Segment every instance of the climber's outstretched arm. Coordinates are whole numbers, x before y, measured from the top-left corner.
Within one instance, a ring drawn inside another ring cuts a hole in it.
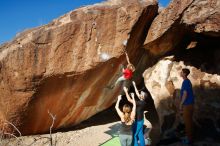
[[[131,64],[131,63],[128,56],[127,52],[125,52],[127,62],[129,63],[127,64]]]

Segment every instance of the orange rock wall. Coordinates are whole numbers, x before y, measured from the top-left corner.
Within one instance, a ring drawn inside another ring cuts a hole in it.
[[[132,63],[136,66],[141,63],[140,61],[143,56],[143,49],[140,48],[144,40],[146,32],[157,13],[158,6],[156,1],[142,1],[136,0],[124,1],[115,1],[111,0],[102,3],[80,8],[70,12],[46,25],[37,28],[31,29],[17,35],[13,41],[0,46],[0,65],[1,63],[0,76],[0,127],[4,127],[9,132],[13,129],[9,125],[3,126],[6,119],[18,127],[24,135],[48,132],[50,126],[52,121],[47,112],[49,111],[56,116],[54,129],[72,126],[111,106],[115,100],[120,91],[119,86],[112,91],[104,87],[114,83],[121,73],[120,64],[126,64],[126,60],[122,50],[126,49],[130,58]]]

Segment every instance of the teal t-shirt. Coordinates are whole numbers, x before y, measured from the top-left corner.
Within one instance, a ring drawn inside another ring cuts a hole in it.
[[[187,97],[184,102],[183,105],[187,105],[194,104],[194,94],[193,93],[191,81],[189,79],[185,79],[182,84],[181,91],[181,96],[182,98],[183,94],[184,89],[187,93]]]

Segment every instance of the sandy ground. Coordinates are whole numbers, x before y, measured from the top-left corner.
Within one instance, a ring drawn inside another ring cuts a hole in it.
[[[120,125],[119,118],[115,113],[115,112],[114,108],[109,108],[111,109],[106,110],[83,122],[77,126],[70,128],[61,130],[52,134],[53,144],[53,146],[99,146],[109,140],[112,139],[113,135],[117,134]],[[0,146],[51,146],[50,134],[43,134],[45,135],[24,136],[17,139],[13,139],[3,140],[2,141],[0,137]],[[215,141],[211,138],[205,138],[198,140],[192,145],[195,146],[220,146],[220,143]],[[186,146],[178,142],[174,143],[166,144],[161,144],[158,146]]]
[[[53,146],[99,146],[107,141],[111,139],[114,134],[117,134],[118,129],[120,125],[120,122],[116,122],[108,123],[106,124],[88,127],[78,130],[71,131],[67,132],[59,132],[52,134],[53,142]],[[18,139],[5,140],[0,143],[1,146],[50,146],[50,137],[49,133],[44,135],[26,136],[18,138]],[[205,140],[194,142],[196,143],[192,146],[220,146],[220,143],[217,143],[210,139],[203,139]],[[176,142],[176,143],[165,145],[168,146],[187,146],[180,143],[181,142]],[[164,145],[159,145],[162,146]]]
[[[62,132],[54,133],[52,136],[53,140],[53,144],[57,146],[98,146],[102,144],[112,138],[112,135],[117,133],[118,128],[120,122],[112,122],[114,123],[103,124],[105,125],[93,126],[78,130],[67,132]],[[48,134],[44,134],[46,135],[27,136],[21,137],[17,139],[6,140],[2,142],[1,146],[50,146],[50,138],[49,140],[50,135]]]

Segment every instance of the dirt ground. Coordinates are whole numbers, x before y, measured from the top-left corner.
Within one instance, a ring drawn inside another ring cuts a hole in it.
[[[53,144],[55,146],[98,146],[102,144],[111,139],[114,134],[116,134],[120,125],[118,120],[119,120],[118,116],[117,116],[113,107],[110,108],[100,113],[85,121],[78,125],[71,128],[54,131],[54,134],[52,134]],[[14,138],[0,141],[0,146],[49,146],[51,145],[50,134],[44,134],[42,135],[23,136],[16,139]]]
[[[119,122],[112,122],[114,123],[110,123],[102,125],[97,126],[93,126],[78,130],[66,132],[58,132],[52,135],[53,141],[53,145],[60,146],[98,146],[111,139],[113,134],[116,133],[119,125]],[[18,139],[13,139],[4,141],[1,146],[50,146],[50,138],[49,140],[50,135],[48,134],[44,134],[46,135],[25,136]]]
[[[111,139],[112,139],[113,136],[117,135],[118,130],[120,126],[120,121],[118,121],[119,119],[114,110],[114,108],[110,108],[110,109],[104,111],[98,114],[76,126],[71,128],[54,131],[54,134],[52,134],[52,145],[55,146],[99,146],[104,143]],[[1,141],[0,142],[0,146],[51,146],[50,134],[44,134],[42,135],[24,136],[20,137],[17,139],[9,139]],[[198,140],[192,145],[195,146],[220,146],[220,143],[215,141],[211,138],[206,138]],[[172,139],[166,141],[166,140],[158,146],[185,146],[180,142],[173,139]]]

